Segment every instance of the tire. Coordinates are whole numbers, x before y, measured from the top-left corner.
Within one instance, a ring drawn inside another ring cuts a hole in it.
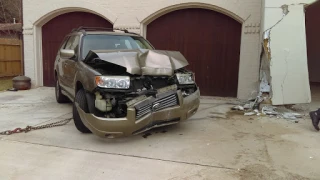
[[[83,133],[91,133],[91,132],[83,123],[81,119],[75,104],[77,102],[82,110],[87,113],[88,113],[88,106],[86,98],[86,95],[84,89],[80,89],[76,94],[75,99],[73,105],[73,117],[75,125],[78,130]]]
[[[56,81],[55,90],[56,101],[61,104],[62,103],[66,103],[70,102],[68,98],[67,96],[66,98],[66,96],[62,94],[61,89],[58,78]]]

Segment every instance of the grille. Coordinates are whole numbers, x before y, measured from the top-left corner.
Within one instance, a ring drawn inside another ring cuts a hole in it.
[[[138,108],[136,106],[136,119],[139,119],[144,116],[150,113],[151,113],[152,109],[152,107],[151,109],[152,104],[148,104],[143,106],[142,106]]]
[[[176,93],[174,93],[163,97],[154,99],[150,101],[144,102],[136,106],[135,105],[136,113],[136,118],[137,120],[148,114],[152,112],[156,112],[162,110],[166,108],[172,107],[178,105],[178,99]]]
[[[176,94],[171,94],[173,95],[170,95],[166,97],[159,99],[155,99],[157,100],[153,103],[153,107],[154,106],[158,104],[160,105],[156,108],[154,108],[154,111],[157,111],[167,108],[174,106],[176,106],[178,104],[178,100]]]

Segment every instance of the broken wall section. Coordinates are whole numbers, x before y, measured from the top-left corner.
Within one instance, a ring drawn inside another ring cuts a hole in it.
[[[265,73],[266,77],[271,86],[270,92],[272,97],[272,105],[279,105],[290,104],[311,103],[311,97],[308,70],[305,22],[305,5],[315,2],[315,0],[284,0],[280,1],[270,0],[264,0],[264,7],[263,24],[262,28],[264,33],[263,47],[264,53],[261,58],[261,80]]]

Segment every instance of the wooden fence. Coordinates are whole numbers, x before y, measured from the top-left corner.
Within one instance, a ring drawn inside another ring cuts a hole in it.
[[[21,40],[13,39],[1,39],[0,37],[0,77],[15,76],[24,74],[23,73],[23,69],[21,45]]]

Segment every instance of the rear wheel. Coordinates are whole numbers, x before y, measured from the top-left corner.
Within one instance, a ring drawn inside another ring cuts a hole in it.
[[[75,125],[78,130],[83,133],[91,133],[91,132],[83,123],[79,115],[79,113],[76,107],[75,103],[78,103],[80,108],[85,112],[87,113],[89,112],[88,107],[88,106],[84,89],[80,89],[76,94],[75,99],[73,105],[73,117]]]
[[[69,100],[66,96],[62,94],[61,89],[58,78],[56,78],[56,84],[55,89],[56,101],[59,103],[65,103],[69,102]]]

